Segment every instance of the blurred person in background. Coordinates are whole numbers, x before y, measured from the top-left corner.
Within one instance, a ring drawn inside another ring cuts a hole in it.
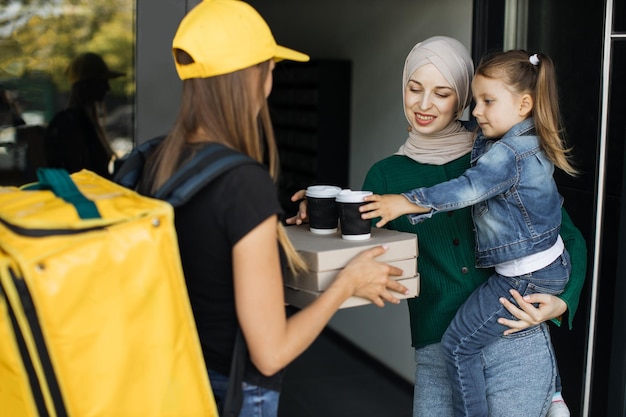
[[[111,178],[112,165],[115,155],[101,122],[100,116],[104,109],[104,98],[110,89],[109,80],[125,75],[123,73],[110,70],[100,55],[90,52],[86,52],[76,57],[67,68],[66,73],[72,85],[69,100],[66,108],[54,116],[47,127],[45,141],[46,145],[47,163],[49,167],[62,168],[71,173],[84,169],[90,170],[106,178]]]

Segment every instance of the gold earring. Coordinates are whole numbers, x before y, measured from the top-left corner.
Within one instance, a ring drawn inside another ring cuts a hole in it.
[[[410,125],[407,127],[407,131],[410,132],[412,131],[412,126]]]

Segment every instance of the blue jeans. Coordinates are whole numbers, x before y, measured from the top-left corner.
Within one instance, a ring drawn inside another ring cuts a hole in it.
[[[555,388],[556,366],[554,353],[550,338],[548,327],[545,323],[508,336],[504,336],[484,348],[481,353],[481,359],[484,365],[485,383],[489,417],[545,417]],[[413,412],[413,417],[453,417],[454,413],[452,389],[446,368],[443,349],[439,342],[415,350],[416,367]]]
[[[279,392],[243,382],[243,402],[239,417],[277,417],[279,397]],[[209,370],[209,377],[214,396],[219,410],[222,408],[222,403],[225,399],[228,383],[228,377],[222,374]]]
[[[484,347],[501,337],[507,327],[496,322],[500,318],[514,318],[499,302],[500,296],[514,301],[508,290],[515,289],[521,294],[542,293],[556,295],[561,293],[568,281],[571,270],[569,255],[565,250],[562,255],[546,267],[523,276],[507,277],[495,273],[483,284],[474,291],[458,311],[442,338],[442,344],[449,376],[453,389],[455,416],[480,417],[488,417],[489,411],[486,395],[486,384],[481,352]],[[522,356],[526,353],[517,353]]]

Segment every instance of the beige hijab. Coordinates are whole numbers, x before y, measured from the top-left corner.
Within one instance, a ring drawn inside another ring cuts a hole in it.
[[[403,104],[405,89],[410,77],[418,68],[429,63],[434,65],[455,90],[459,99],[456,115],[457,119],[441,131],[426,136],[414,131],[410,131],[406,142],[401,146],[396,154],[405,155],[418,162],[427,164],[442,165],[458,158],[470,152],[475,134],[467,131],[458,120],[464,110],[471,102],[471,95],[470,86],[474,69],[472,59],[465,47],[455,39],[443,36],[435,36],[415,45],[407,57],[404,68],[402,89],[403,93]]]

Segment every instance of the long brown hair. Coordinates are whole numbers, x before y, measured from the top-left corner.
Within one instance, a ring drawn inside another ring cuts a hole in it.
[[[542,149],[550,160],[559,168],[570,175],[575,176],[577,171],[570,162],[570,156],[571,148],[567,148],[563,137],[564,131],[559,108],[556,73],[554,63],[548,55],[542,54],[536,54],[531,62],[530,55],[524,50],[511,50],[511,51],[495,53],[484,58],[477,67],[475,75],[500,79],[507,85],[512,92],[519,94],[529,93],[533,99],[533,106],[532,113]]]
[[[152,179],[152,192],[157,189],[174,174],[180,161],[185,144],[191,142],[203,142],[210,141],[219,142],[251,157],[261,163],[267,163],[272,178],[277,181],[279,168],[278,153],[264,90],[264,82],[270,71],[270,61],[265,61],[251,67],[230,73],[207,78],[191,78],[183,81],[182,98],[178,117],[170,133],[155,152],[147,165]],[[285,251],[290,269],[295,273],[306,268],[305,264],[289,240],[280,221],[277,221],[278,239]],[[175,50],[175,56],[178,62],[183,64],[192,62],[192,58],[183,50]]]

